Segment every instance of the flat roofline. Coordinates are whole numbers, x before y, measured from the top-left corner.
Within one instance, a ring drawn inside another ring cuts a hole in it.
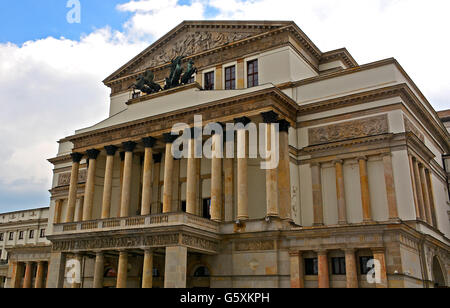
[[[40,210],[50,209],[49,205],[48,207],[43,207],[32,209],[25,210],[21,210],[9,212],[0,212],[0,216],[3,215],[13,214],[20,213],[29,212],[33,211]]]

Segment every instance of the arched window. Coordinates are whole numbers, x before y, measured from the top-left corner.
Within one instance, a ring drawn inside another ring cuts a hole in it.
[[[194,277],[210,277],[210,273],[208,268],[204,266],[201,266],[197,268],[194,273]]]

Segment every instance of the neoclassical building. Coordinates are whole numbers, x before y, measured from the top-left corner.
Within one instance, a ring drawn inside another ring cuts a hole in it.
[[[281,21],[187,21],[179,25],[105,79],[104,84],[111,89],[109,118],[60,140],[58,155],[49,160],[54,169],[47,237],[52,242],[47,287],[117,288],[198,287],[243,288],[263,287],[324,288],[426,287],[448,286],[450,277],[450,209],[446,160],[450,151],[450,135],[436,111],[396,60],[390,59],[359,65],[346,48],[322,52],[295,23]],[[222,140],[219,133],[189,140],[186,157],[173,157],[176,136],[169,134],[179,122],[201,131],[210,123],[255,125],[260,133],[258,143],[279,151],[278,167],[265,170],[260,166],[267,158],[261,155],[251,156],[248,149],[256,137],[241,126],[225,133],[236,136]],[[193,62],[197,69],[195,75],[174,86],[145,93],[136,89],[136,81],[151,72],[155,82],[163,88],[173,76],[192,67]],[[214,155],[222,144],[241,154],[234,157],[193,157],[193,148],[212,139]],[[271,127],[278,127],[278,144],[268,132]],[[194,116],[202,116],[203,127],[195,127]],[[66,264],[78,264],[79,280],[72,270]],[[367,279],[372,270],[371,264],[375,264],[376,279]]]
[[[46,284],[48,264],[50,258],[51,244],[46,237],[46,231],[48,224],[49,207],[5,213],[0,213],[0,288],[8,287],[13,280],[11,287],[20,288],[44,288]]]

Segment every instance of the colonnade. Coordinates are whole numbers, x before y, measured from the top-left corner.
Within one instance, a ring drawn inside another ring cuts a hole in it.
[[[45,288],[44,281],[45,283],[45,271],[48,270],[48,262],[44,261],[30,261],[24,262],[12,261],[12,267],[11,288]],[[34,279],[34,285],[33,282],[33,277]],[[35,267],[37,269],[34,271]],[[36,274],[33,276],[34,272]]]
[[[313,205],[314,226],[319,226],[324,225],[322,190],[321,165],[324,162],[314,162],[310,164],[312,179]],[[356,158],[358,163],[359,173],[359,180],[361,195],[361,201],[363,222],[372,222],[373,218],[371,206],[370,192],[367,163],[368,156],[360,156]],[[388,211],[390,220],[398,219],[398,213],[395,188],[393,174],[392,160],[391,153],[383,153],[382,156],[384,171],[384,176],[387,198]],[[345,194],[344,167],[344,159],[333,160],[336,173],[336,193],[337,203],[338,223],[344,225],[348,223],[347,214],[347,204]]]
[[[417,218],[437,228],[437,220],[435,210],[435,204],[430,169],[418,158],[410,154],[409,155],[409,163],[410,165],[413,190],[416,213]]]
[[[105,146],[104,149],[90,149],[84,153],[72,153],[72,171],[68,199],[68,207],[64,223],[78,221],[75,212],[77,196],[78,176],[81,159],[86,155],[88,164],[87,179],[84,194],[83,208],[81,220],[88,221],[93,219],[92,215],[94,204],[95,178],[97,159],[102,150],[106,151],[106,161],[101,209],[101,219],[117,217],[111,212],[111,205],[113,170],[115,155],[118,150],[122,150],[121,184],[119,217],[127,217],[131,215],[130,211],[132,168],[135,150],[138,144],[134,141],[122,142],[120,147],[116,145]],[[261,118],[267,125],[267,147],[271,148],[270,132],[273,124],[279,124],[279,164],[275,168],[266,170],[266,203],[267,216],[291,220],[291,205],[288,131],[290,126],[288,121],[278,119],[278,114],[271,111],[260,114]],[[233,189],[234,165],[234,158],[222,157],[222,147],[220,135],[216,134],[213,137],[213,156],[211,160],[211,219],[215,221],[229,220],[231,215],[223,213],[223,208],[233,207],[234,193]],[[159,194],[159,171],[161,159],[161,154],[154,151],[157,139],[153,137],[146,137],[139,142],[144,148],[144,154],[141,190],[141,215],[148,215],[155,212],[155,194]],[[248,195],[248,132],[245,128],[236,130],[236,145],[238,154],[237,163],[237,220],[244,221],[249,218],[248,209],[249,204]],[[172,155],[172,145],[178,136],[165,134],[159,139],[165,143],[164,156],[165,157],[162,208],[163,213],[175,212],[179,209],[174,207],[173,191],[180,188],[174,185],[174,171],[179,167]],[[197,206],[199,196],[197,175],[200,160],[194,156],[195,139],[190,139],[189,144],[187,164],[186,203],[186,212],[191,214],[198,215]],[[61,222],[61,202],[57,201],[55,209],[55,223]],[[251,122],[248,117],[234,118],[235,124],[241,123],[244,127]]]

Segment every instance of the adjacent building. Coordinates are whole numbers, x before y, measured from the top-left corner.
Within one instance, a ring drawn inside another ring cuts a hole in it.
[[[49,207],[0,214],[0,288],[7,286],[11,282],[11,278],[15,280],[15,287],[20,287],[29,288],[34,287],[41,288],[45,287],[48,262],[50,258],[51,244],[46,237],[46,232],[48,224]]]
[[[450,135],[439,115],[396,60],[388,59],[360,65],[345,48],[322,52],[295,23],[274,21],[186,21],[179,25],[105,79],[103,83],[111,89],[109,118],[60,140],[58,154],[49,160],[54,167],[47,237],[51,242],[47,287],[101,288],[106,287],[199,287],[250,288],[255,287],[310,288],[347,287],[351,288],[448,286],[450,275],[450,231],[448,173],[444,163],[450,152]],[[154,77],[147,85],[159,84],[162,88],[193,66],[198,68],[193,76],[183,76],[184,82],[150,94],[139,91],[134,85],[151,71]],[[204,134],[190,139],[183,147],[187,155],[181,158],[173,156],[178,141],[170,132],[179,123]],[[263,169],[262,164],[271,158],[249,152],[255,140],[265,148],[278,150],[279,160],[275,168]],[[226,136],[207,130],[211,123],[242,124],[226,131]],[[195,157],[193,149],[213,143],[213,157]],[[21,286],[21,275],[11,276],[10,286]],[[19,266],[20,259],[10,260],[10,273]],[[235,155],[221,157],[222,146]],[[370,279],[373,264],[376,279]]]

